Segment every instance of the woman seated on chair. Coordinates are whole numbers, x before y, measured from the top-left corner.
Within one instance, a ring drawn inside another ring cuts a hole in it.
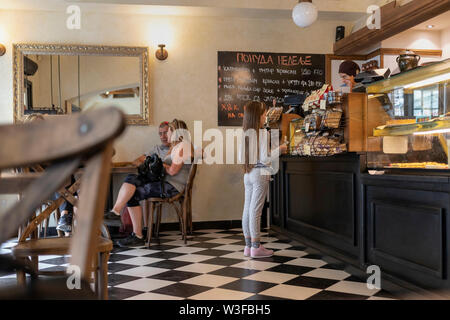
[[[142,208],[139,201],[154,197],[172,197],[183,191],[187,183],[191,164],[193,159],[193,147],[190,141],[189,133],[185,121],[175,119],[169,124],[168,139],[170,143],[170,148],[166,156],[162,159],[165,173],[164,182],[149,182],[142,185],[134,183],[135,179],[125,180],[120,189],[117,200],[112,210],[105,215],[105,219],[120,219],[120,214],[126,205],[129,211],[133,226],[133,231],[130,236],[117,242],[118,246],[135,246],[144,245],[145,241],[142,231]]]

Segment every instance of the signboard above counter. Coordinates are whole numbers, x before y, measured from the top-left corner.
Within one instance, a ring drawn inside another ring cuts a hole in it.
[[[309,94],[310,92],[321,88],[325,82],[325,55],[315,54],[271,53],[241,52],[218,51],[218,126],[242,126],[243,112],[244,105],[250,101],[262,101],[270,108],[275,98],[277,105],[282,104],[285,96]]]

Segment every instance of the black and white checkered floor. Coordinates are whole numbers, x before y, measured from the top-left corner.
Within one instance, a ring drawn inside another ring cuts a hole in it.
[[[395,299],[385,290],[368,289],[365,280],[351,275],[345,271],[346,265],[292,240],[288,239],[271,231],[262,233],[264,246],[275,251],[274,257],[254,260],[243,256],[244,241],[241,229],[215,230],[197,230],[185,246],[178,232],[165,232],[160,234],[160,239],[155,241],[151,247],[114,248],[109,261],[109,299],[178,300],[182,299],[199,300],[233,300],[246,299],[251,300],[280,299],[306,300],[304,299],[323,300],[337,299],[342,300],[360,300]],[[67,256],[41,256],[39,260],[39,269],[44,270],[59,270],[67,266],[69,261]],[[15,282],[15,275],[0,274],[0,285]],[[15,242],[13,241],[3,245],[0,253],[8,253]]]

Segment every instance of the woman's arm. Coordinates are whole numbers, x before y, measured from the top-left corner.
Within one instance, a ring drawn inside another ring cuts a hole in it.
[[[287,145],[285,144],[281,144],[275,148],[271,149],[272,145],[270,145],[270,135],[267,140],[267,144],[261,143],[260,144],[260,161],[265,164],[268,164],[276,160],[280,155],[288,153],[287,152]],[[271,151],[269,157],[268,152],[268,146]]]
[[[182,168],[185,162],[189,156],[189,154],[184,154],[183,152],[184,148],[182,147],[190,148],[190,145],[186,143],[179,143],[171,152],[175,155],[172,157],[172,164],[170,165],[164,163],[163,165],[166,171],[166,173],[172,176],[176,175]]]
[[[166,173],[172,176],[176,175],[181,169],[183,165],[184,164],[175,164],[173,161],[171,165],[169,165],[165,163],[163,165],[165,169]]]

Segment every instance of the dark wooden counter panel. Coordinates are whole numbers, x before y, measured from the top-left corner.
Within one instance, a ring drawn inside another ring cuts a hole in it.
[[[332,248],[336,251],[342,252],[349,259],[351,263],[358,264],[359,248],[358,223],[358,215],[360,204],[360,156],[356,154],[347,154],[324,158],[288,157],[282,157],[280,161],[280,172],[274,178],[271,184],[271,206],[270,210],[272,219],[271,224],[304,237],[306,241],[310,240]]]
[[[372,176],[366,174],[362,175],[362,192],[364,199],[363,224],[364,240],[364,254],[363,259],[366,265],[374,264],[380,266],[382,272],[432,291],[441,290],[450,288],[449,271],[449,258],[448,233],[450,229],[450,222],[447,216],[450,208],[450,185],[448,176],[404,175],[394,175]]]
[[[294,236],[306,244],[345,261],[365,273],[367,266],[376,265],[380,267],[383,281],[411,289],[422,289],[448,298],[450,289],[450,248],[449,243],[450,221],[448,214],[450,207],[450,176],[443,172],[436,172],[429,174],[425,171],[413,173],[391,173],[379,176],[372,176],[365,173],[365,159],[363,155],[351,153],[342,155],[324,158],[298,157],[283,156],[280,160],[280,170],[271,183],[270,188],[270,201],[271,223],[278,230]]]

